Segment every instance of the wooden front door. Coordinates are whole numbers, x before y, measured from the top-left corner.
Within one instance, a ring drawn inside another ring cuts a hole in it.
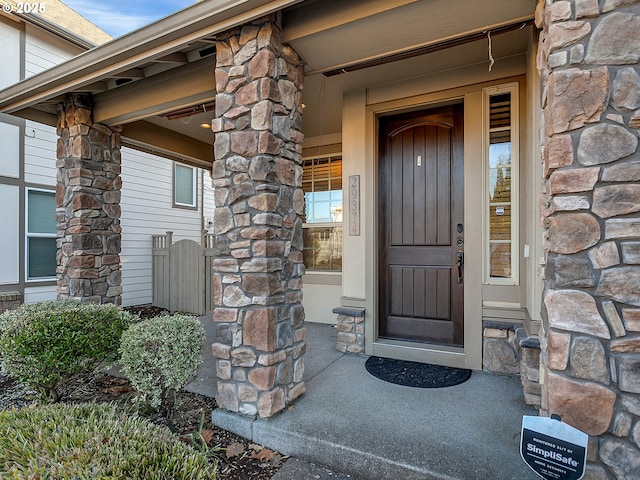
[[[381,118],[379,125],[379,238],[380,252],[379,275],[379,336],[386,338],[462,346],[464,322],[463,312],[464,252],[463,105],[458,104],[449,106]]]

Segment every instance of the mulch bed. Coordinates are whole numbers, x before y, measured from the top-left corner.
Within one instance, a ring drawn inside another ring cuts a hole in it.
[[[177,393],[172,412],[167,416],[156,415],[152,420],[167,426],[186,443],[201,445],[206,442],[209,458],[219,469],[218,478],[232,480],[268,480],[278,471],[287,458],[262,446],[254,444],[247,440],[232,433],[214,426],[211,422],[212,411],[217,407],[215,399],[190,392],[182,391]],[[78,376],[61,390],[61,401],[71,403],[96,402],[113,402],[129,406],[131,397],[136,394],[128,380],[103,373],[93,373]],[[35,396],[34,392],[15,382],[0,369],[0,410],[13,407],[19,408],[30,404]],[[138,314],[142,318],[149,318],[168,312],[164,309],[148,306],[126,307],[129,312]]]

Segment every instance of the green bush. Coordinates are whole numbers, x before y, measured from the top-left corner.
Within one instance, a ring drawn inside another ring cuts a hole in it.
[[[0,411],[0,478],[13,479],[35,478],[58,479],[216,479],[215,468],[208,463],[205,455],[182,443],[166,429],[139,417],[126,414],[112,405],[85,404],[81,405],[54,404]]]
[[[0,315],[0,356],[4,369],[18,380],[32,387],[44,397],[58,401],[58,388],[77,373],[90,371],[111,355],[116,355],[121,335],[135,317],[112,304],[101,305],[82,303],[71,300],[61,300],[21,306],[16,310],[6,312]]]
[[[185,386],[193,376],[203,360],[202,351],[205,336],[203,326],[197,318],[187,315],[178,314],[170,316],[161,316],[135,324],[123,333],[120,348],[120,361],[123,371],[137,390],[142,394],[141,401],[148,402],[151,407],[156,408],[164,402],[170,410],[171,399],[176,391]]]

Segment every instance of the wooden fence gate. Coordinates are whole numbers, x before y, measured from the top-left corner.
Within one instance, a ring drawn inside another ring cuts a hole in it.
[[[185,312],[197,315],[203,315],[213,310],[212,267],[215,237],[204,230],[200,244],[192,240],[183,240],[173,243],[172,232],[168,232],[164,235],[152,235],[152,261],[153,305],[166,308],[172,312]]]

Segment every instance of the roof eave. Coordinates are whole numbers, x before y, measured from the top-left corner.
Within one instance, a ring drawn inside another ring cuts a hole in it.
[[[0,91],[0,112],[15,113],[76,89],[110,75],[130,69],[147,61],[175,51],[193,41],[222,32],[255,19],[281,10],[303,0],[219,0],[200,2],[163,19],[83,53],[65,62],[26,79],[12,86]]]

